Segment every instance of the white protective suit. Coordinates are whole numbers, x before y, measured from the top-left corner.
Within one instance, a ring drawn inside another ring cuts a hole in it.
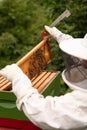
[[[87,130],[87,91],[82,91],[78,89],[76,89],[69,93],[62,96],[56,97],[58,96],[52,97],[53,96],[48,96],[44,98],[44,96],[38,93],[38,91],[34,88],[32,86],[31,82],[28,78],[16,64],[12,64],[7,66],[1,70],[0,69],[0,74],[6,77],[11,81],[12,81],[12,90],[15,95],[16,95],[17,99],[16,103],[19,110],[22,110],[29,119],[30,120],[36,125],[42,129],[45,130]],[[64,34],[60,31],[55,28],[53,28],[50,30],[48,29],[51,29],[46,26],[45,25],[46,30],[50,33],[51,36],[61,44],[62,41],[66,40],[73,39],[73,37]]]

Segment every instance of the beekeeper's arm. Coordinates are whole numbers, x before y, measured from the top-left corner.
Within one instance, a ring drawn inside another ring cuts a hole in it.
[[[71,35],[67,34],[65,34],[55,27],[50,27],[46,25],[45,26],[45,30],[49,33],[51,37],[57,41],[59,43],[60,43],[64,40],[68,40],[73,38]]]
[[[17,102],[16,103],[19,110],[23,110],[23,111],[28,118],[35,124],[41,128],[45,130],[80,130],[81,128],[85,128],[85,125],[87,128],[87,94],[82,92],[76,91],[74,91],[63,96],[58,97],[54,97],[48,96],[45,98],[40,94],[38,92],[34,87],[33,89],[31,82],[28,78],[16,64],[12,64],[7,66],[0,71],[0,74],[6,77],[11,81],[12,81],[12,89],[17,98]]]

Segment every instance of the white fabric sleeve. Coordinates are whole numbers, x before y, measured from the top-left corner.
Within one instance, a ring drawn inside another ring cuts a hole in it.
[[[72,39],[73,37],[71,35],[67,34],[65,34],[55,27],[50,27],[45,25],[45,28],[48,33],[60,44],[62,41]]]
[[[62,33],[57,39],[57,42],[60,43],[65,40],[68,40],[73,38],[71,35]]]
[[[57,29],[58,28],[53,27],[53,36],[54,38],[59,44],[65,40],[73,39],[73,37],[71,35],[62,33],[62,32]]]
[[[32,87],[28,87],[29,84],[26,83],[24,77],[20,77],[22,78],[13,81],[13,92],[16,94],[17,98],[17,105],[18,109],[22,110],[29,119],[30,120],[39,127],[43,129],[44,130],[87,130],[84,128],[87,128],[87,93],[83,92],[77,91],[76,90],[63,96],[55,97],[50,96],[44,97],[43,95],[39,94],[37,90],[36,89]]]

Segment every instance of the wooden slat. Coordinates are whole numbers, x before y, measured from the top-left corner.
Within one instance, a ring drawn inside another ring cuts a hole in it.
[[[0,87],[1,87],[8,83],[10,81],[6,80],[4,80],[0,83]]]
[[[5,90],[10,86],[11,86],[11,82],[2,76],[0,76],[0,91]]]
[[[53,77],[57,74],[54,72],[50,74],[50,77],[49,75],[45,81],[43,81],[43,83],[39,86],[38,90],[39,92],[43,91],[44,88],[45,90],[46,84],[47,86],[50,82],[51,80],[52,82]]]
[[[34,86],[38,81],[44,77],[45,74],[46,76],[47,72],[48,71],[45,71],[43,72],[32,81],[32,85]]]
[[[37,88],[38,89],[41,84],[46,80],[46,78],[50,76],[51,72],[47,73],[46,72],[46,76],[45,74],[44,77],[39,80],[38,81],[35,85],[34,83],[34,88]]]
[[[5,78],[2,76],[0,76],[0,81],[3,79]]]
[[[7,83],[3,85],[0,89],[0,91],[2,91],[7,90],[7,92],[9,88],[10,90],[8,91],[11,91],[11,82],[7,82]]]

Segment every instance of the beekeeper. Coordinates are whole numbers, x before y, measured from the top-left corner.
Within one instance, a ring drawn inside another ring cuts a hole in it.
[[[16,103],[18,109],[23,111],[28,118],[36,125],[42,129],[45,130],[87,130],[87,66],[86,62],[87,58],[87,35],[83,38],[73,38],[72,36],[65,34],[60,31],[55,27],[51,28],[47,26],[45,26],[45,28],[50,35],[59,43],[59,48],[60,46],[61,50],[73,57],[72,59],[76,59],[74,63],[63,71],[62,76],[62,77],[65,82],[73,91],[64,95],[57,97],[56,95],[55,97],[49,96],[45,97],[42,95],[38,93],[37,89],[33,88],[30,80],[29,79],[16,64],[9,65],[4,68],[0,71],[0,75],[4,76],[11,81],[12,81],[12,90],[15,95],[16,95],[17,99]]]

